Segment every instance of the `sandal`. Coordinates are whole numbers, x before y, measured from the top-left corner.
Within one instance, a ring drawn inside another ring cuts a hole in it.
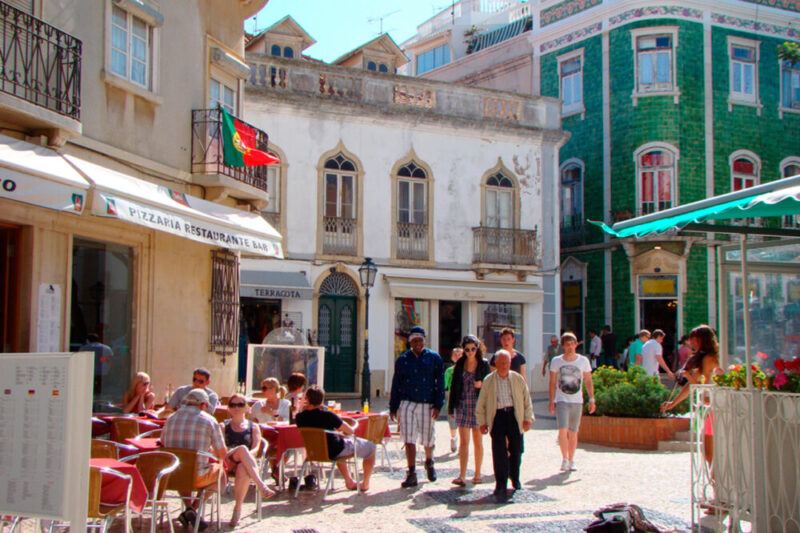
[[[475,476],[474,478],[473,476],[472,483],[475,484],[480,484],[482,483],[482,479],[481,476]]]
[[[456,477],[458,478],[453,479],[451,483],[458,486],[465,486],[466,484],[462,478],[460,477]]]
[[[238,525],[241,511],[235,509],[233,512],[229,523],[230,527],[235,527]]]

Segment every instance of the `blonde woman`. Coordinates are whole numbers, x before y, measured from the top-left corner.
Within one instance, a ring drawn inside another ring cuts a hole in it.
[[[127,414],[132,413],[140,413],[152,409],[155,402],[155,395],[152,391],[150,378],[148,374],[144,372],[138,372],[130,387],[125,393],[122,401],[123,413]]]
[[[276,378],[267,378],[262,381],[261,386],[262,399],[258,401],[253,405],[251,413],[251,419],[259,423],[269,423],[279,421],[289,421],[291,404],[289,401],[281,398],[281,386],[279,382]]]
[[[228,404],[228,408],[231,418],[221,424],[228,452],[225,461],[225,468],[227,473],[235,475],[234,491],[235,501],[234,508],[229,526],[234,527],[238,524],[241,513],[242,504],[249,488],[250,480],[254,482],[264,498],[268,498],[274,494],[260,477],[255,457],[261,443],[261,434],[260,427],[252,421],[245,418],[248,410],[247,399],[242,395],[237,393],[231,396]]]

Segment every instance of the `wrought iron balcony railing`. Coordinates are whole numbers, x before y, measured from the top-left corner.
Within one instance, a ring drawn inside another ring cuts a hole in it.
[[[581,214],[563,217],[560,226],[560,243],[561,247],[571,247],[586,244],[587,233],[583,215]]]
[[[192,111],[192,174],[215,174],[228,177],[254,187],[263,191],[267,191],[267,166],[239,167],[228,166],[224,162],[221,110],[217,109],[200,109]],[[257,132],[256,139],[256,146],[258,150],[266,151],[268,146],[268,135],[264,131],[254,128]]]
[[[536,265],[538,258],[538,243],[536,230],[529,230],[485,227],[474,227],[473,232],[474,241],[473,256],[473,263],[530,266]]]
[[[428,260],[428,225],[397,222],[397,246],[396,255],[398,259]]]
[[[78,39],[61,31],[39,19],[0,0],[0,91],[17,97],[36,105],[80,121],[80,94],[82,42]]]
[[[357,249],[357,220],[353,218],[331,217],[323,217],[323,253],[327,254],[346,255],[356,255]]]

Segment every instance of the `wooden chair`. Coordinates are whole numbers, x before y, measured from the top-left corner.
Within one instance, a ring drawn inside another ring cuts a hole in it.
[[[354,458],[354,454],[334,459],[329,458],[327,438],[326,437],[328,433],[339,436],[343,436],[336,432],[317,428],[300,427],[299,430],[305,446],[306,456],[301,469],[300,479],[304,478],[312,463],[331,463],[328,473],[328,478],[322,499],[324,500],[333,485],[334,471],[338,463]],[[356,466],[355,471],[355,480],[358,485],[359,482],[358,470]],[[294,495],[296,498],[299,491],[300,484],[299,482]]]
[[[384,461],[388,462],[390,472],[393,472],[393,467],[389,453],[386,444],[387,439],[392,437],[385,437],[386,432],[389,422],[389,416],[387,412],[379,415],[366,417],[359,419],[359,423],[366,424],[366,428],[364,438],[382,449],[383,454],[382,459],[382,466]]]
[[[191,500],[199,499],[200,503],[197,513],[194,532],[198,533],[199,525],[204,513],[206,500],[210,498],[216,501],[216,522],[217,530],[220,530],[220,495],[222,487],[223,470],[220,465],[216,479],[204,486],[197,486],[197,480],[198,458],[203,457],[207,458],[212,462],[217,462],[217,458],[208,452],[174,448],[165,448],[161,451],[173,454],[179,459],[179,466],[172,472],[166,483],[166,490],[189,494],[196,491],[198,493],[196,497],[190,496],[186,497],[180,496],[181,500]],[[213,520],[214,509],[212,504],[211,511],[211,517]]]
[[[145,508],[142,513],[143,515],[149,509],[152,513],[150,532],[155,533],[157,521],[160,526],[161,518],[165,512],[170,531],[174,533],[173,524],[169,512],[168,501],[164,499],[164,494],[167,488],[170,475],[179,467],[179,458],[174,454],[162,451],[143,452],[126,458],[121,461],[134,463],[141,476],[148,491],[148,496]]]
[[[134,454],[138,451],[135,447],[128,445],[112,441],[101,439],[91,439],[91,458],[100,458],[119,459],[121,450],[130,454]]]
[[[102,533],[106,531],[109,525],[117,515],[123,514],[125,522],[124,527],[124,533],[130,533],[130,499],[133,482],[131,476],[110,468],[90,466],[88,509],[87,519],[96,523],[91,525],[87,523],[87,528],[92,527],[99,528]],[[109,475],[123,479],[127,482],[127,490],[126,497],[123,503],[111,505],[102,503],[101,498],[102,478],[104,474]]]

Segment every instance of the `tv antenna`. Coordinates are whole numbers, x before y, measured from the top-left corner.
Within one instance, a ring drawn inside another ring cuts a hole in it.
[[[369,23],[379,22],[379,30],[380,28],[379,34],[383,34],[383,21],[390,16],[401,11],[399,9],[379,16],[378,17],[368,18],[367,21]]]

